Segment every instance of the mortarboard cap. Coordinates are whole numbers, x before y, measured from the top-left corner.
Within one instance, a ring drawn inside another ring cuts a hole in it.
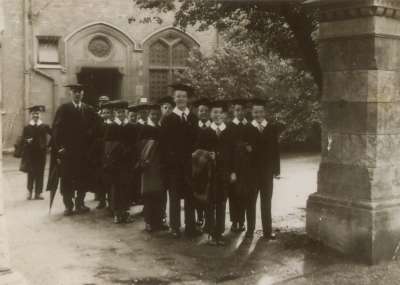
[[[124,100],[112,100],[114,101],[110,101],[103,104],[102,106],[106,108],[119,109],[127,109],[128,107],[128,102]]]
[[[110,101],[110,98],[108,96],[104,95],[102,96],[100,96],[98,100],[100,103],[106,102]]]
[[[265,106],[266,104],[266,100],[261,98],[254,98],[250,100],[251,105],[254,106]]]
[[[213,108],[222,108],[225,112],[227,109],[227,101],[223,100],[216,100],[212,102],[211,102],[209,106],[210,106],[211,110]]]
[[[185,91],[188,93],[188,96],[192,96],[194,92],[194,88],[191,86],[181,83],[176,83],[169,85],[174,91],[178,90]]]
[[[248,104],[249,103],[249,99],[241,98],[233,98],[235,99],[231,99],[230,102],[229,100],[230,104],[235,105],[239,105],[244,106]]]
[[[211,101],[207,98],[200,98],[198,99],[193,102],[193,106],[197,108],[198,108],[198,107],[203,105],[204,106],[210,107],[211,103]]]
[[[162,105],[167,104],[172,104],[170,105],[175,106],[175,104],[174,99],[170,96],[163,96],[165,97],[161,97],[158,101],[158,104]]]
[[[45,112],[45,106],[43,105],[34,105],[26,109],[29,110],[29,112]]]

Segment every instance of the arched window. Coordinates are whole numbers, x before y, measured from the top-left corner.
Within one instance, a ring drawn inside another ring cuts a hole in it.
[[[167,86],[174,81],[174,73],[185,69],[187,59],[189,55],[190,49],[198,45],[191,37],[176,29],[171,28],[160,32],[150,37],[145,43],[145,48],[148,53],[148,94],[150,98],[159,98],[168,94],[169,90]]]

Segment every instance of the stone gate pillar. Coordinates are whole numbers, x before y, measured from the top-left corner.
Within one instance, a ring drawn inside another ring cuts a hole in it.
[[[309,197],[307,204],[307,233],[312,239],[319,240],[330,247],[372,263],[392,258],[400,241],[400,1],[380,0],[320,0],[320,59],[323,71],[324,83],[322,104],[323,108],[323,124],[322,159],[318,176],[318,191]]]

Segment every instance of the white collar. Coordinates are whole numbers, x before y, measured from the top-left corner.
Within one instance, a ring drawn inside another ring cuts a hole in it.
[[[79,102],[78,104],[73,101],[72,102],[75,108],[81,108],[82,104],[82,102]]]
[[[239,125],[241,122],[243,125],[247,125],[248,122],[245,117],[242,121],[241,120],[240,122],[238,118],[234,118],[232,121],[235,125]]]
[[[106,124],[111,124],[112,122],[112,120],[108,119],[107,119],[103,122]]]
[[[42,124],[42,122],[40,119],[36,122],[36,124],[34,120],[30,120],[29,124],[33,126],[37,125],[38,126]]]
[[[152,127],[156,127],[159,125],[154,124],[154,122],[149,118],[148,117],[147,124],[148,125]]]
[[[182,117],[182,114],[185,114],[187,116],[189,115],[190,111],[188,107],[186,107],[184,111],[182,111],[176,107],[173,109],[173,113],[174,113],[180,117]]]
[[[224,131],[226,128],[226,126],[224,122],[223,122],[219,125],[218,125],[214,122],[212,122],[210,126],[211,129],[215,131],[217,131],[218,128],[220,131]]]
[[[117,125],[121,126],[122,125],[124,126],[129,123],[129,120],[128,119],[124,119],[123,123],[119,118],[115,118],[114,121]]]
[[[137,123],[139,123],[141,125],[145,125],[146,122],[141,118],[140,117],[137,121]]]
[[[199,120],[198,124],[200,128],[206,127],[210,127],[211,123],[211,122],[212,121],[208,120],[205,122],[204,122],[200,120]]]
[[[259,121],[254,120],[251,122],[254,127],[259,128],[261,125],[264,129],[266,127],[268,123],[266,119],[265,119],[260,123],[257,122]]]

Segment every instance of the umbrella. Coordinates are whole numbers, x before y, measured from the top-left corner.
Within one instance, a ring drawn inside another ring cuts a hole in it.
[[[54,199],[58,188],[60,177],[60,166],[58,162],[57,161],[57,154],[52,148],[51,154],[50,165],[48,182],[47,187],[47,191],[50,191],[50,197],[49,214],[51,213],[51,209],[53,205]]]

